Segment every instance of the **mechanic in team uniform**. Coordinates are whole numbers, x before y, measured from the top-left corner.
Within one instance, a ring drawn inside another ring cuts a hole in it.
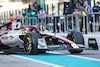
[[[30,24],[29,25],[30,20],[31,19],[27,19],[30,17],[30,12],[28,9],[28,13],[26,10],[25,19],[26,26],[28,24],[29,26]]]
[[[25,9],[23,15],[23,17],[25,17],[27,12],[27,9]]]
[[[59,15],[58,15],[58,10],[56,10],[54,5],[52,9],[53,9],[53,11],[52,14],[49,15],[47,16],[55,16],[52,18],[54,22],[53,22],[54,23],[54,31],[53,32],[56,32],[56,29],[57,29],[57,32],[59,32],[58,22],[59,22]],[[55,21],[55,19],[57,20]],[[56,22],[57,21],[57,22]]]
[[[36,17],[36,12],[35,11],[31,9],[30,13],[30,17],[35,17]],[[36,24],[36,19],[34,19],[32,18],[31,21],[31,25],[33,25],[33,21],[35,26]]]
[[[29,9],[27,13],[26,11],[26,15],[25,18],[26,18],[30,17],[30,13]]]
[[[100,12],[99,2],[97,2],[95,6],[92,8],[93,12]],[[96,28],[97,31],[99,19],[99,15],[97,13],[95,16]]]
[[[85,26],[86,32],[84,33],[87,33],[87,26],[86,19],[86,15],[83,5],[82,7],[80,3],[77,3],[76,6],[75,12],[73,12],[73,15],[78,14],[83,14],[85,17]],[[80,30],[82,33],[83,23],[83,15],[82,18],[82,23],[80,25]]]
[[[27,12],[27,9],[25,9],[23,15],[24,20],[21,22],[23,23],[27,22],[25,21],[25,17]]]

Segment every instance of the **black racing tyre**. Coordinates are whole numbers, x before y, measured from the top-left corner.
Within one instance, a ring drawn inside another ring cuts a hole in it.
[[[8,51],[4,51],[4,54],[9,55],[10,53]]]
[[[26,54],[30,55],[34,55],[38,54],[38,38],[41,38],[41,35],[36,32],[29,32],[31,33],[27,33],[25,38],[24,41],[24,49],[26,53]]]
[[[77,44],[83,44],[84,46],[84,38],[82,34],[80,34],[82,33],[77,31],[73,30],[75,31],[70,31],[67,37],[67,39],[71,40],[72,41]],[[69,52],[72,53],[80,53],[84,50],[82,49],[70,49]]]
[[[72,54],[76,54],[77,53],[78,54],[82,52],[84,50],[82,49],[71,49],[68,51]]]
[[[45,54],[46,52],[46,50],[39,50],[40,55],[41,54]]]

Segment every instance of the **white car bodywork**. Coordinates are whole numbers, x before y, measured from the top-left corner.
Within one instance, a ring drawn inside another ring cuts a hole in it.
[[[17,22],[13,22],[12,25],[12,30],[8,32],[8,33],[1,36],[0,39],[3,44],[6,45],[10,46],[11,45],[22,45],[23,43],[23,42],[19,37],[19,35],[22,35],[22,31],[20,30],[13,30],[21,27],[21,23],[19,22],[15,23]]]
[[[23,35],[22,34],[14,30],[11,31],[7,33],[9,34],[6,34],[2,36],[1,37],[1,42],[5,45],[9,45],[7,46],[14,45],[22,45],[23,43],[23,42],[19,37],[19,35]]]
[[[17,46],[15,45],[19,46],[23,46],[24,41],[19,38],[19,36],[22,36],[20,35],[25,36],[27,34],[23,34],[22,31],[23,30],[14,30],[21,27],[21,23],[19,22],[13,22],[12,25],[12,30],[8,32],[8,33],[3,35],[0,37],[0,41],[5,45],[10,46]],[[47,45],[45,39],[41,38],[39,39],[38,40],[38,49],[47,49]],[[27,29],[26,28],[26,30],[27,30]],[[41,42],[42,41],[44,42]]]

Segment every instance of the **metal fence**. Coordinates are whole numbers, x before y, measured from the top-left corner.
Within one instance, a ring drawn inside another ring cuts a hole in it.
[[[80,31],[80,24],[82,21],[81,18],[83,17],[84,20],[86,20],[85,19],[84,15],[80,14],[82,15],[77,15],[69,14],[66,16],[59,16],[53,17],[55,16],[51,17],[47,17],[43,18],[39,17],[33,17],[25,19],[24,25],[25,23],[26,27],[28,25],[36,25],[40,32],[41,31],[42,32],[46,30],[46,31],[53,32],[67,32],[71,30],[75,30]],[[83,20],[84,24],[85,22],[85,21],[84,22]],[[83,25],[85,26],[85,24]]]
[[[79,15],[77,14],[78,15],[68,14],[64,16],[48,17],[43,18],[39,17],[28,17],[27,19],[23,19],[21,20],[22,24],[26,25],[26,26],[30,25],[34,25],[38,27],[37,28],[40,30],[38,31],[44,32],[42,31],[55,32],[61,32],[59,33],[64,32],[64,33],[70,31],[71,30],[75,30],[80,31],[85,34],[85,33],[89,33],[88,26],[89,23],[93,32],[98,32],[99,31],[100,21],[100,12],[95,12],[97,13],[90,13],[86,15],[88,16],[85,16],[82,14]],[[2,25],[10,21],[5,20],[7,21],[0,21],[0,22]]]
[[[10,14],[14,14],[13,15],[15,18],[16,16],[19,12],[20,11],[23,13],[25,9],[15,9],[17,10],[12,10],[8,11],[0,12],[0,20],[8,20],[6,19],[10,18]]]
[[[94,32],[98,32],[99,31],[100,21],[100,12],[95,12],[93,13],[88,13],[87,15],[87,23],[88,21],[90,25],[92,25],[92,31]],[[91,19],[90,22],[88,20],[89,19]]]

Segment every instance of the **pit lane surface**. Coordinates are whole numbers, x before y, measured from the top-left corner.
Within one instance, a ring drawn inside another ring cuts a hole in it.
[[[85,50],[80,54],[73,54],[75,55],[70,54],[67,50],[61,50],[57,51],[47,52],[47,54],[31,55],[26,55],[25,53],[21,53],[6,55],[4,53],[0,53],[0,67],[63,67],[61,66],[68,67],[81,67],[79,66],[84,67],[100,67],[100,49],[98,50],[97,51],[93,50]],[[100,45],[99,47],[100,48]]]
[[[11,55],[15,55],[16,54],[6,55],[4,53],[0,52],[0,67],[50,67],[50,66],[39,63],[33,61],[27,60],[26,60],[19,58],[11,56]]]

